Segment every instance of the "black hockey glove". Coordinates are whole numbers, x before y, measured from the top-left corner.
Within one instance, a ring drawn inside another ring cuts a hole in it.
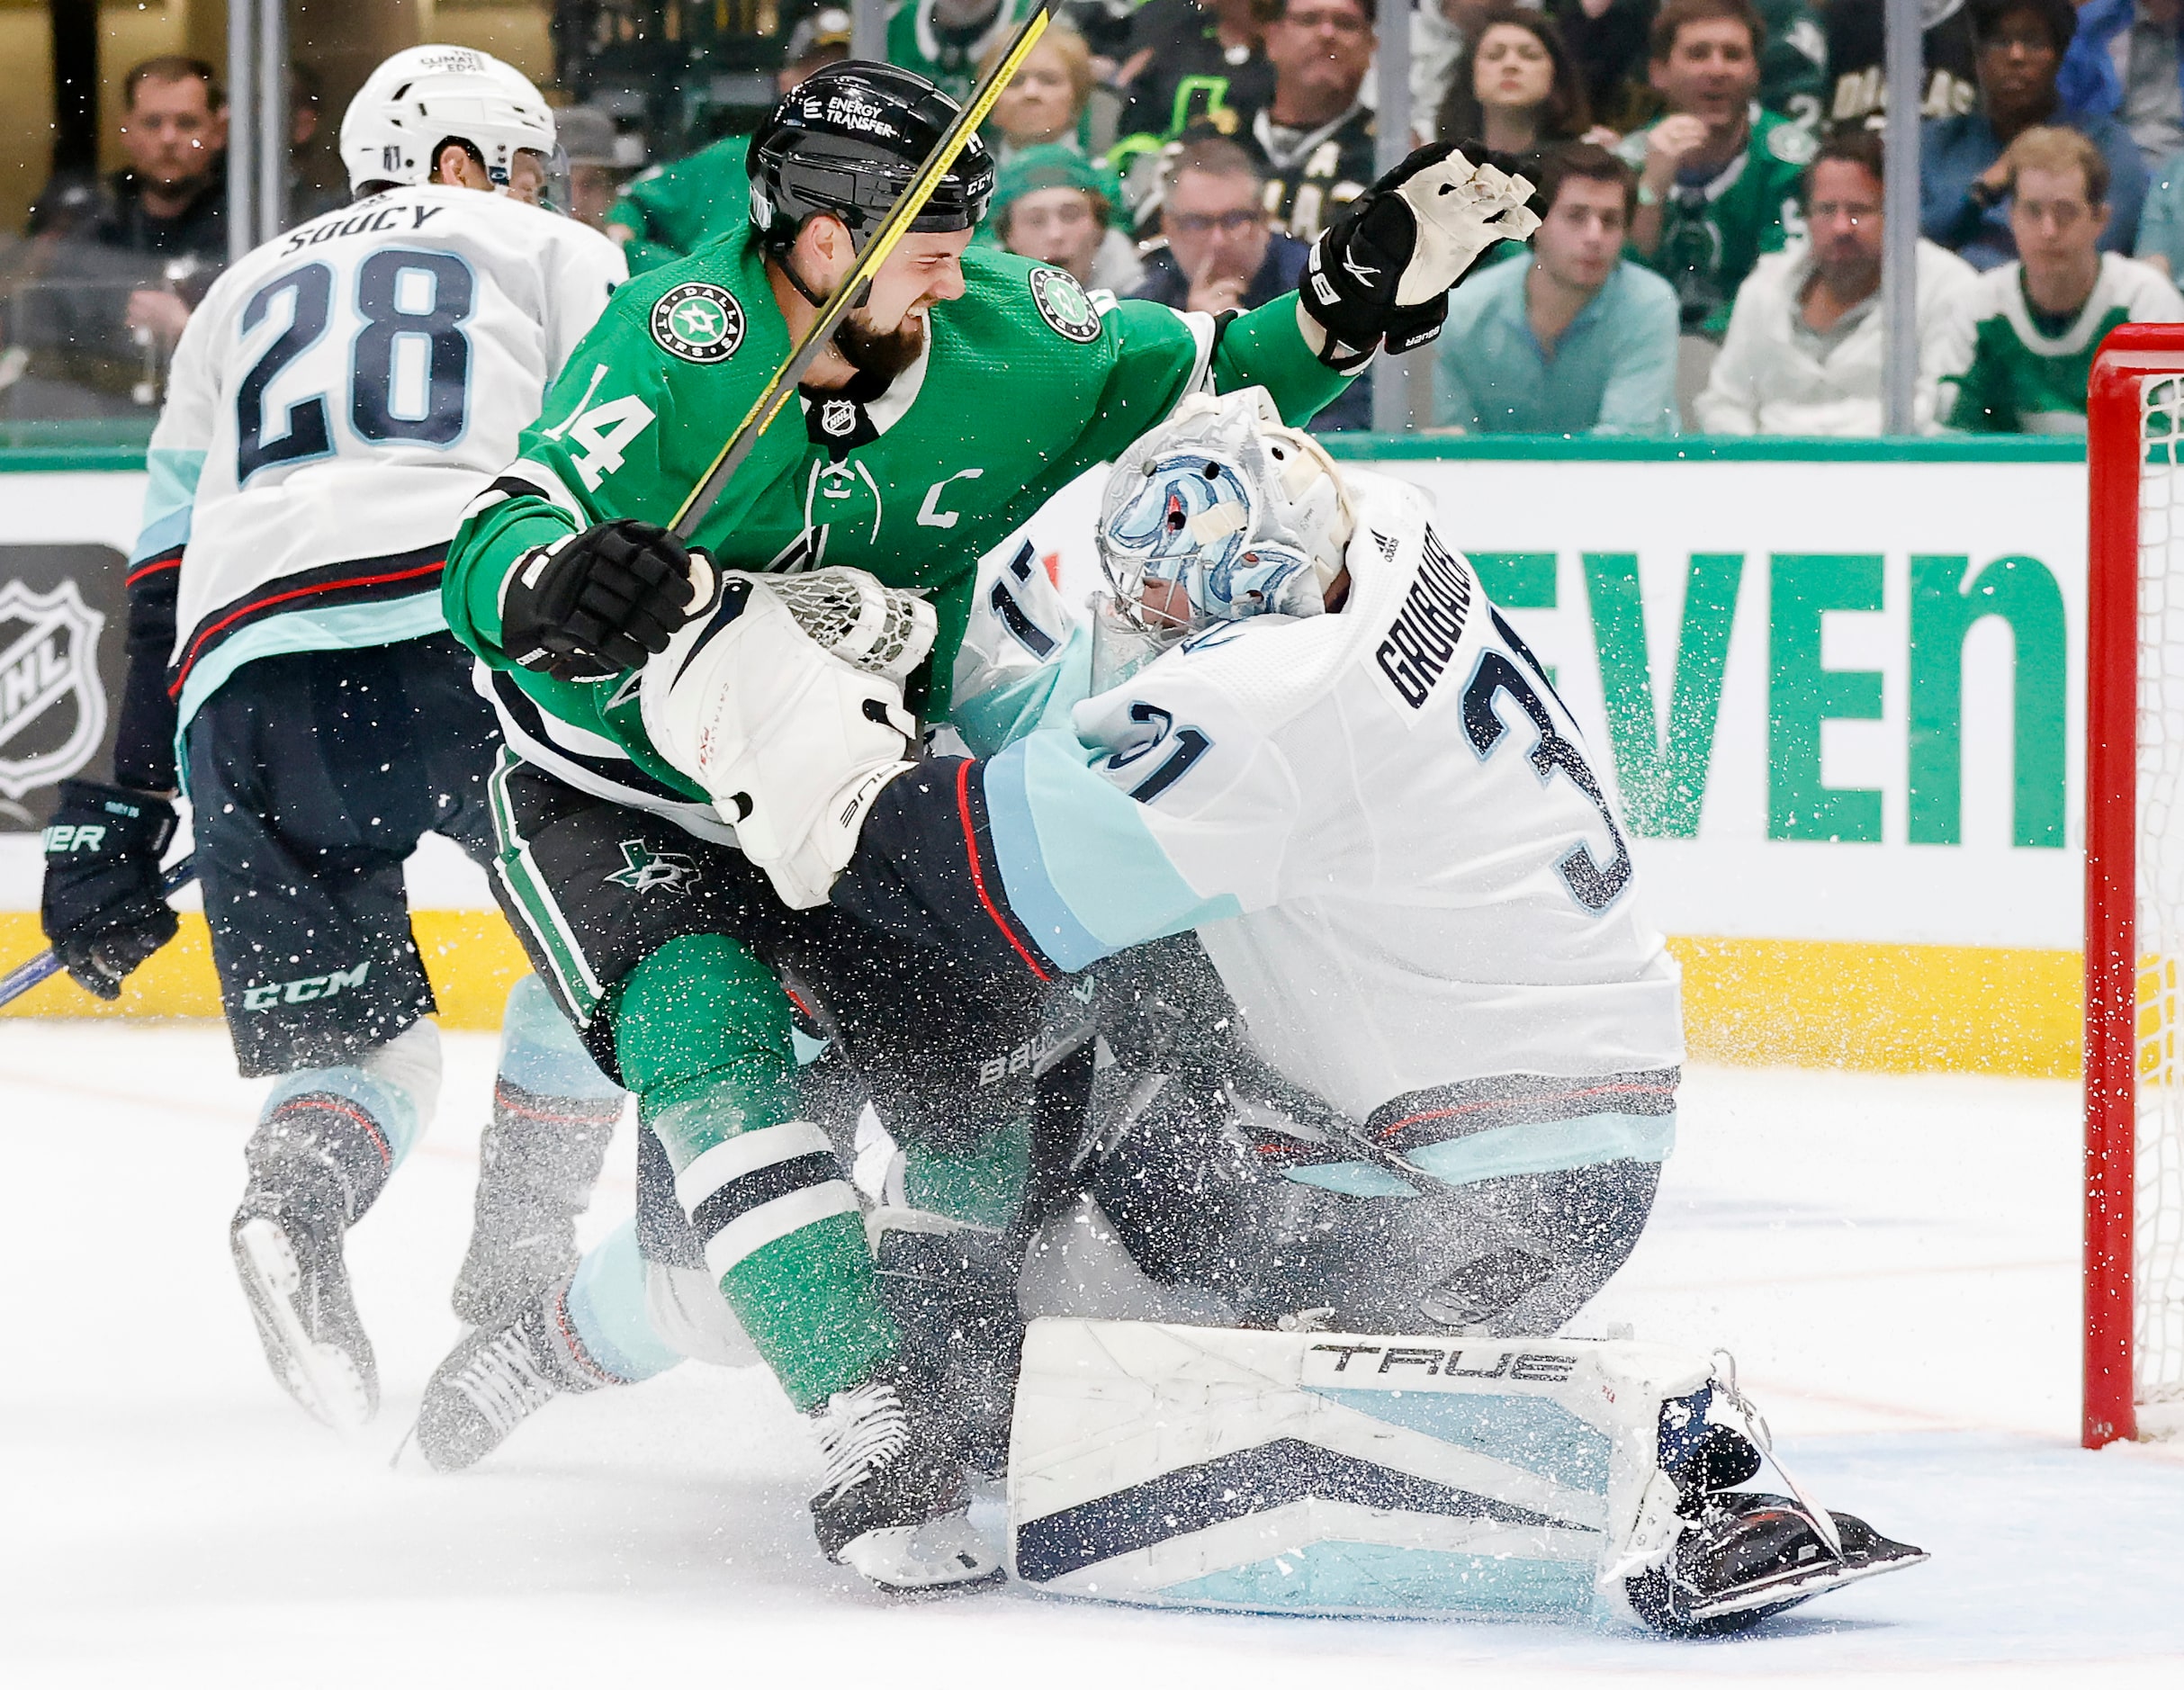
[[[1481,251],[1503,239],[1527,239],[1540,223],[1528,206],[1532,184],[1489,162],[1474,165],[1453,145],[1440,143],[1419,148],[1343,212],[1314,242],[1299,287],[1301,307],[1327,334],[1318,355],[1323,363],[1347,374],[1362,368],[1383,340],[1389,354],[1406,353],[1437,338],[1446,316],[1448,292]]]
[[[161,855],[176,828],[176,811],[166,800],[128,789],[74,779],[60,782],[61,799],[42,835],[46,864],[40,908],[43,930],[72,978],[102,1000],[116,999],[126,976],[175,935],[179,921],[160,894]]]
[[[651,523],[625,519],[599,525],[521,557],[504,584],[501,601],[502,646],[519,665],[562,680],[598,679],[642,665],[649,656],[665,649],[670,638],[713,594],[715,577],[710,566],[667,531]]]

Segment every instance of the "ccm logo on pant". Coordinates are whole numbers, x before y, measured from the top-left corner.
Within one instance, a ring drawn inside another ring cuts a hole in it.
[[[243,1008],[249,1012],[267,1010],[282,1003],[295,1004],[335,996],[346,989],[355,989],[363,984],[370,966],[368,960],[349,971],[247,988],[243,994]]]

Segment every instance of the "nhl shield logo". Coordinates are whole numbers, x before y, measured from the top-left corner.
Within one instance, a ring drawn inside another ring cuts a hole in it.
[[[820,428],[828,436],[837,437],[854,433],[857,424],[857,410],[854,402],[847,400],[827,400],[822,406]]]
[[[64,581],[49,592],[34,592],[17,579],[0,586],[0,794],[11,800],[76,773],[100,745],[107,720],[107,701],[97,667],[97,645],[106,618],[85,604],[74,581]]]

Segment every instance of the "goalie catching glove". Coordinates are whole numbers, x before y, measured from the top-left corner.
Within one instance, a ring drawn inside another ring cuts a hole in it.
[[[1446,316],[1448,292],[1483,251],[1501,239],[1528,240],[1541,220],[1527,205],[1534,192],[1532,183],[1487,163],[1474,165],[1453,145],[1440,143],[1418,148],[1326,229],[1313,245],[1299,287],[1300,306],[1326,333],[1320,361],[1344,373],[1360,370],[1384,339],[1389,354],[1406,353],[1437,338]]]
[[[643,724],[668,762],[700,786],[721,815],[736,828],[739,847],[765,871],[785,904],[805,909],[822,903],[855,850],[864,815],[886,783],[911,767],[920,731],[903,704],[904,683],[932,647],[938,625],[931,606],[854,569],[836,568],[792,576],[727,572],[715,612],[684,628],[645,667],[640,691]]]

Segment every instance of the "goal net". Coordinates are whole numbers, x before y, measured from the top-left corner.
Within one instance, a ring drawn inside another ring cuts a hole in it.
[[[2097,357],[2090,392],[2087,800],[2085,1443],[2184,1434],[2184,325],[2135,325],[2117,330]]]

